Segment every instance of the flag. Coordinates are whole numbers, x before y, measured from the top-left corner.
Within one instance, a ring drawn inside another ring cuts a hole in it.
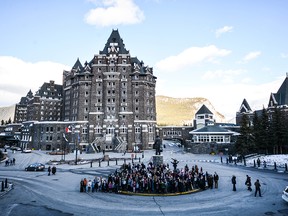
[[[63,137],[66,142],[68,142],[68,141],[64,133],[63,132]]]
[[[67,133],[71,133],[73,131],[70,130],[70,126],[69,126],[65,128],[65,132]]]
[[[80,134],[78,132],[78,144],[80,141]]]

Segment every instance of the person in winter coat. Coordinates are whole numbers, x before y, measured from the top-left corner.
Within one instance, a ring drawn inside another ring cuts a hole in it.
[[[51,168],[49,165],[48,170],[48,176],[50,176]]]
[[[258,178],[254,184],[255,186],[255,198],[257,194],[258,191],[259,193],[259,197],[261,197],[261,187],[260,189],[261,185],[259,181],[259,180]]]
[[[217,173],[215,172],[213,177],[215,188],[216,190],[218,187],[218,183],[219,177]]]
[[[56,167],[54,165],[52,168],[52,174],[55,175],[56,173]]]
[[[246,174],[246,178],[245,185],[246,185],[248,190],[251,191],[252,191],[251,184],[252,186],[251,181],[251,177],[247,175]]]
[[[81,179],[80,184],[80,192],[84,192],[84,181],[85,180]]]
[[[233,185],[233,191],[236,191],[236,177],[237,176],[233,175],[231,180]]]

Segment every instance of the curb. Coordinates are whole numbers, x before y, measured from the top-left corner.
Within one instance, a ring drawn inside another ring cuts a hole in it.
[[[12,185],[7,188],[3,190],[5,191],[0,191],[0,197],[4,196],[6,194],[14,188],[13,184],[10,184]]]
[[[202,191],[201,189],[195,189],[193,190],[184,192],[170,193],[161,193],[163,194],[159,193],[135,193],[127,191],[118,191],[118,194],[133,196],[177,196],[190,194],[195,193]]]

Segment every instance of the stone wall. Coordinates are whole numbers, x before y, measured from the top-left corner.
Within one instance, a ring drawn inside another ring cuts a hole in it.
[[[226,154],[233,154],[235,150],[234,147],[234,143],[225,143],[221,144],[213,143],[195,143],[190,141],[186,141],[185,148],[186,151],[195,154],[209,154],[213,153],[217,154],[221,153]]]

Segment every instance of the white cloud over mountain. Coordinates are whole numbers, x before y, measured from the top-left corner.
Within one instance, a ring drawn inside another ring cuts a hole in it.
[[[26,62],[23,60],[10,56],[0,56],[0,106],[9,106],[19,102],[22,96],[26,96],[27,92],[31,89],[34,94],[41,87],[44,82],[49,82],[50,80],[54,80],[56,84],[62,84],[62,76],[63,70],[69,70],[70,67],[62,64],[49,61],[44,61],[32,63],[33,62]]]
[[[159,70],[166,72],[172,71],[176,71],[193,65],[199,63],[206,61],[210,62],[215,63],[217,58],[219,57],[223,57],[228,55],[232,52],[230,51],[225,49],[221,49],[217,47],[214,45],[209,45],[211,46],[199,47],[192,47],[188,48],[180,53],[180,54],[174,56],[170,56],[156,63],[156,67],[158,71]]]

